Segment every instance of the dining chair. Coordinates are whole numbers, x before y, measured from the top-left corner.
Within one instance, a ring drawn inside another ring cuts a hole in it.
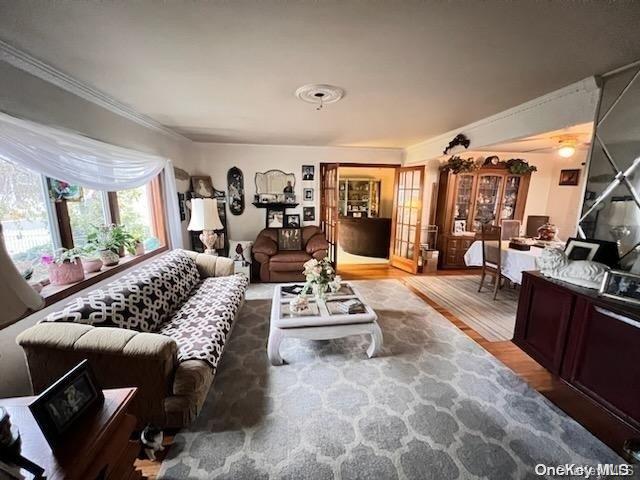
[[[496,300],[498,291],[501,287],[502,273],[501,265],[502,255],[502,235],[500,226],[488,225],[482,225],[480,234],[482,245],[482,258],[481,277],[478,292],[481,292],[486,275],[493,276],[494,284],[493,300]]]
[[[501,234],[501,240],[510,240],[515,237],[519,237],[521,228],[521,220],[508,220],[506,219],[501,222],[502,231]]]

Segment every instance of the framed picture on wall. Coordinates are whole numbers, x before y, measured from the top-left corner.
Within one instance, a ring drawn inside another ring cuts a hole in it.
[[[192,196],[195,198],[214,198],[214,190],[210,176],[192,176],[191,178]]]
[[[315,166],[313,165],[303,165],[302,168],[302,180],[305,181],[314,181],[315,177]]]
[[[284,225],[283,216],[284,218],[284,212],[281,210],[267,210],[267,228],[282,228]]]
[[[300,214],[285,214],[284,219],[284,226],[286,227],[290,227],[295,228],[300,227]]]
[[[313,201],[314,199],[314,189],[312,188],[304,188],[303,191],[303,195],[304,201]]]
[[[576,186],[579,184],[580,174],[580,169],[563,169],[560,173],[559,186]]]
[[[306,223],[307,222],[315,221],[315,207],[303,207],[303,219]]]

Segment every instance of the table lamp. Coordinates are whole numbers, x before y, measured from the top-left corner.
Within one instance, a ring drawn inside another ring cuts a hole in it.
[[[216,199],[204,198],[195,198],[191,200],[191,218],[188,226],[188,230],[193,231],[202,231],[199,238],[206,247],[204,253],[212,255],[217,255],[215,247],[218,235],[214,231],[224,229],[218,214],[217,203]]]

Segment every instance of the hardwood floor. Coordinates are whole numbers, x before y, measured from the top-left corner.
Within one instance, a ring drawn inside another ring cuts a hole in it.
[[[533,388],[542,394],[581,424],[602,441],[614,449],[609,427],[611,420],[601,409],[586,401],[569,386],[553,375],[510,341],[489,342],[460,319],[403,280],[411,274],[386,265],[347,265],[339,267],[338,273],[346,280],[398,279],[409,289],[441,314],[473,340],[510,368]],[[160,463],[143,460],[137,460],[136,465],[148,479],[155,480],[159,471]],[[456,275],[473,273],[473,270],[447,270],[423,275]],[[173,437],[165,436],[165,445],[169,445]]]

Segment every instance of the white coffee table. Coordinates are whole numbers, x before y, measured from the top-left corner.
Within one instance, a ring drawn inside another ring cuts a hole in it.
[[[362,298],[352,284],[344,283],[336,294],[328,294],[324,301],[317,301],[313,296],[309,296],[311,310],[305,314],[291,313],[288,302],[295,296],[282,292],[282,287],[300,285],[300,283],[276,285],[273,298],[267,354],[272,365],[280,365],[284,363],[279,350],[282,341],[288,337],[317,340],[323,340],[340,338],[352,335],[365,334],[371,335],[371,343],[366,352],[369,358],[378,354],[382,348],[383,340],[382,332],[377,322],[377,315],[369,305]],[[338,312],[336,308],[337,302],[355,299],[360,301],[365,309],[365,313],[347,314]]]

